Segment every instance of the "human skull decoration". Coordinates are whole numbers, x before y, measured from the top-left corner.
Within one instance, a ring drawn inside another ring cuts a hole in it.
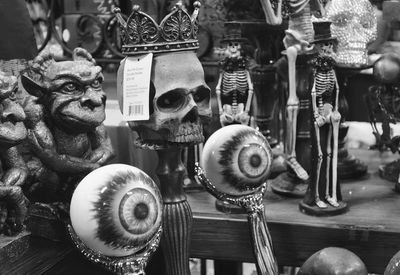
[[[145,121],[129,121],[128,123],[131,129],[138,133],[138,138],[134,140],[136,145],[143,148],[160,149],[166,148],[172,145],[181,145],[196,144],[205,140],[202,131],[202,120],[211,116],[210,95],[210,89],[205,82],[203,68],[194,51],[181,51],[158,54],[154,56],[151,70],[149,106],[150,116],[149,120]],[[122,98],[123,64],[121,64],[118,74],[118,91],[120,100]]]
[[[225,54],[227,56],[233,58],[237,58],[241,56],[241,52],[242,48],[240,43],[238,42],[229,42],[226,47]]]
[[[369,0],[332,0],[327,9],[327,17],[332,23],[331,29],[333,36],[336,36],[338,41],[337,50],[337,63],[342,65],[358,67],[367,65],[368,63],[367,44],[376,39],[377,33],[377,20],[372,6]]]

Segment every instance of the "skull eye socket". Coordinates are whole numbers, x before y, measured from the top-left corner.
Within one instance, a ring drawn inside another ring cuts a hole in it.
[[[338,27],[343,27],[350,22],[351,18],[352,17],[348,14],[340,14],[338,15],[333,17],[332,20],[333,24],[337,26]]]
[[[193,93],[193,98],[196,103],[201,103],[199,102],[207,101],[208,102],[210,98],[210,90],[206,87],[203,86],[201,87]]]
[[[363,28],[368,29],[372,28],[373,24],[372,19],[367,16],[363,17],[360,20],[360,24],[361,24]]]
[[[185,91],[181,89],[177,89],[168,92],[160,96],[157,100],[157,104],[158,108],[162,111],[168,111],[177,110],[183,106],[184,106],[187,97]]]

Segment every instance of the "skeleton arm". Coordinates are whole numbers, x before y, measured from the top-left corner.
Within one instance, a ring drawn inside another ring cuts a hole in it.
[[[92,162],[99,163],[97,164],[103,165],[114,157],[114,152],[112,147],[110,138],[109,138],[104,125],[103,124],[99,126],[98,126],[94,132],[90,132],[89,135],[90,140],[92,145],[93,151],[89,157],[88,159]]]
[[[314,81],[311,93],[312,99],[312,106],[314,118],[317,125],[319,127],[323,126],[326,122],[326,118],[322,115],[319,113],[319,109],[317,105],[317,99],[316,84],[315,82],[317,78],[315,74],[314,75]]]
[[[222,81],[223,73],[221,72],[219,76],[219,78],[216,88],[217,101],[218,105],[219,113],[221,115],[223,111],[221,99],[221,91]]]
[[[248,87],[248,96],[246,104],[245,109],[244,111],[248,113],[250,109],[252,101],[253,93],[253,86],[249,72],[246,70],[247,79]]]
[[[319,114],[318,112],[317,101],[317,97],[316,90],[315,79],[314,81],[311,93],[312,104],[312,108],[314,116],[315,119]]]
[[[296,87],[296,63],[297,55],[300,45],[294,45],[287,48],[288,67],[289,73],[288,71],[289,79],[289,98],[287,104],[289,106],[294,105],[298,105],[299,101],[297,96]]]
[[[277,11],[275,12],[271,4],[270,0],[260,0],[266,19],[266,22],[269,24],[274,25],[278,25],[282,24],[282,17],[281,13],[282,7],[282,0],[278,0],[278,2]]]
[[[339,85],[337,79],[335,70],[333,70],[334,80],[335,78],[336,93],[335,102],[334,111],[337,112],[338,112],[339,100]]]

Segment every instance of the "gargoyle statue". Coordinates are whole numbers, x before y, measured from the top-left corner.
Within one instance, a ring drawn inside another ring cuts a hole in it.
[[[0,178],[0,232],[9,235],[13,235],[19,233],[23,228],[24,221],[27,213],[27,204],[28,202],[23,193],[21,187],[24,184],[28,174],[28,170],[26,165],[16,146],[26,139],[27,131],[23,122],[26,117],[22,107],[16,102],[16,95],[18,87],[17,77],[9,76],[0,71]]]
[[[27,195],[30,200],[37,202],[68,202],[76,185],[85,175],[108,162],[114,155],[112,147],[104,125],[106,95],[102,88],[103,77],[101,67],[97,66],[91,55],[85,50],[81,48],[76,48],[73,53],[73,60],[56,62],[50,53],[42,53],[34,59],[29,69],[21,75],[22,84],[29,94],[24,100],[23,105],[27,118],[25,122],[28,129],[28,143],[29,151],[27,163],[30,175]]]

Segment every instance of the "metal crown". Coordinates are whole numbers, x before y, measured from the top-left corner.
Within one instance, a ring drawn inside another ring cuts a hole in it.
[[[199,11],[201,5],[199,1],[194,2],[194,13],[190,16],[183,6],[181,2],[177,3],[169,14],[161,21],[159,26],[152,17],[141,11],[139,6],[135,5],[131,14],[126,21],[122,17],[120,9],[116,7],[113,11],[118,19],[122,33],[122,53],[125,55],[136,55],[148,53],[158,53],[173,52],[191,50],[196,50],[200,46],[197,38],[198,28],[198,23],[197,19]]]

